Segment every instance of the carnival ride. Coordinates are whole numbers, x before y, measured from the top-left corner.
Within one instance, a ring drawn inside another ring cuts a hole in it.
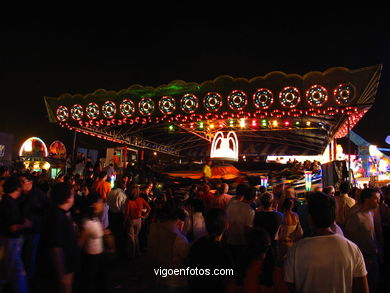
[[[22,162],[26,169],[28,169],[33,172],[42,172],[43,170],[50,171],[50,177],[55,178],[60,173],[64,171],[66,154],[66,149],[64,144],[60,140],[53,141],[51,145],[47,148],[46,144],[41,138],[37,137],[30,137],[24,141],[19,150],[19,161]]]
[[[351,70],[343,67],[330,68],[324,72],[313,71],[302,76],[297,74],[288,74],[277,71],[250,79],[233,77],[224,75],[202,83],[186,82],[178,80],[158,87],[145,87],[137,84],[117,92],[100,89],[90,94],[64,94],[58,97],[44,97],[50,121],[68,129],[141,150],[168,154],[177,158],[202,159],[209,156],[210,146],[216,133],[235,131],[239,142],[239,157],[278,155],[315,155],[327,153],[329,161],[335,160],[335,139],[345,137],[348,133],[371,107],[374,102],[382,66],[376,65],[369,67]]]

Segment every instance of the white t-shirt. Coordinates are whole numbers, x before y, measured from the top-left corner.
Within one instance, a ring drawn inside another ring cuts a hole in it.
[[[88,236],[85,242],[84,250],[87,254],[94,255],[103,253],[103,235],[104,235],[102,223],[98,220],[93,220],[89,219],[84,221],[83,228]]]
[[[231,200],[228,205],[226,211],[228,222],[230,226],[226,232],[227,243],[231,245],[245,245],[245,233],[247,228],[253,226],[254,216],[255,216],[255,212],[251,206],[247,203],[236,200]]]
[[[337,234],[317,236],[302,239],[290,248],[284,267],[284,280],[289,283],[294,283],[297,292],[322,292],[326,293],[339,292],[352,292],[352,282],[354,277],[364,277],[367,273],[363,257],[357,245],[345,238]]]

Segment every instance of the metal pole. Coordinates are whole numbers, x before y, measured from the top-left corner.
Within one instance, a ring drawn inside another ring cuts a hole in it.
[[[123,149],[123,174],[126,174],[127,160],[127,146],[125,145]]]
[[[72,159],[71,166],[72,164],[72,169],[74,169],[75,165],[75,159],[76,143],[76,135],[77,133],[75,129],[74,131],[73,144],[72,155]]]
[[[350,184],[352,184],[351,175],[351,147],[350,130],[350,120],[348,115],[347,119],[348,135],[348,179]]]

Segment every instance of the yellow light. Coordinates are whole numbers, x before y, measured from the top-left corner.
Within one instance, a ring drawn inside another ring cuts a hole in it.
[[[32,150],[32,140],[28,140],[28,142],[27,140],[24,146],[24,151],[29,152],[33,151]]]
[[[307,126],[310,126],[311,124],[310,120],[309,122],[308,120],[306,123]]]
[[[45,164],[43,166],[44,169],[49,170],[51,166],[49,162],[45,162]]]
[[[244,118],[241,118],[240,123],[240,127],[243,128],[246,126],[246,123]]]
[[[278,125],[278,121],[276,120],[275,119],[272,123],[274,127],[277,127]]]
[[[212,129],[216,126],[214,124],[210,124],[209,128],[210,126],[210,129]]]

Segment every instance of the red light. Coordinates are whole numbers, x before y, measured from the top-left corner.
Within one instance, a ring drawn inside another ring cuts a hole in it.
[[[252,126],[255,127],[257,126],[257,124],[256,120],[252,120]]]
[[[290,126],[290,122],[289,121],[285,121],[284,125],[285,123],[285,126]]]

